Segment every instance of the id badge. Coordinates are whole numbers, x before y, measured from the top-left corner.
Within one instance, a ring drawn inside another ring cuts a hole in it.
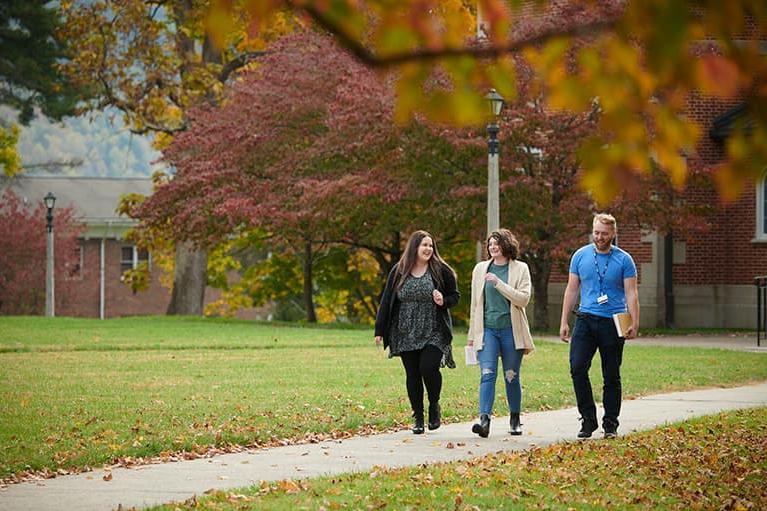
[[[602,305],[608,302],[608,296],[605,294],[601,294],[597,299],[597,303],[601,305]]]

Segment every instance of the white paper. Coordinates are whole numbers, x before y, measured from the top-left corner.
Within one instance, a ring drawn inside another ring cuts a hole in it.
[[[472,365],[477,365],[476,353],[473,346],[466,345],[465,348],[465,363],[467,366]]]

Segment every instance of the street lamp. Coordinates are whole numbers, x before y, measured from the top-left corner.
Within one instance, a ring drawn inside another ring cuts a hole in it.
[[[497,120],[500,114],[504,104],[504,100],[502,96],[497,93],[495,89],[491,89],[485,97],[489,101],[492,117],[491,123],[487,125],[488,137],[488,183],[487,226],[488,234],[500,228],[499,195],[499,141],[497,137],[499,130]]]
[[[53,223],[53,213],[56,197],[50,192],[44,197],[43,201],[47,210],[46,220],[47,234],[47,242],[46,246],[47,250],[46,265],[46,294],[45,313],[46,317],[51,317],[55,316],[55,300],[54,277],[54,246]]]

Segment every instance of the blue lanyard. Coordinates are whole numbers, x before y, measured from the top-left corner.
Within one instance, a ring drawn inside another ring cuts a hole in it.
[[[594,263],[597,276],[599,284],[600,295],[604,295],[604,279],[606,275],[611,257],[612,253],[612,247],[608,253],[607,260],[604,267],[604,271],[600,273],[597,258],[597,252],[595,247],[593,253],[594,259]]]

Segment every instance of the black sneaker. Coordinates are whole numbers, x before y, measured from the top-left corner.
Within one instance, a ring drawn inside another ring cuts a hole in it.
[[[604,438],[609,439],[616,438],[618,435],[617,430],[618,424],[611,421],[603,421]]]
[[[589,438],[593,435],[591,434],[598,429],[598,424],[595,418],[580,417],[579,419],[582,423],[581,428],[577,435],[578,438]]]

